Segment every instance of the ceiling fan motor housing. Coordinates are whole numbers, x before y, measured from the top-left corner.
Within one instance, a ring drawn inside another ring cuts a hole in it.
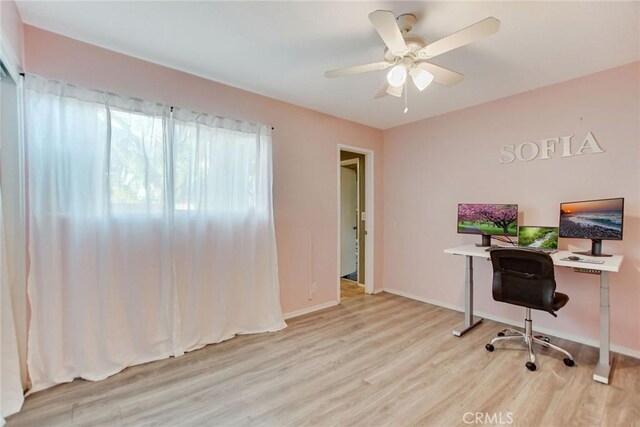
[[[424,38],[420,36],[413,34],[403,33],[403,37],[407,46],[409,50],[405,56],[408,56],[416,60],[415,53],[426,46],[426,42]],[[391,52],[388,48],[385,48],[384,55],[384,59],[389,62],[394,62],[398,57]]]
[[[413,27],[417,21],[417,17],[412,14],[401,14],[396,19],[398,27],[403,34],[410,32]]]

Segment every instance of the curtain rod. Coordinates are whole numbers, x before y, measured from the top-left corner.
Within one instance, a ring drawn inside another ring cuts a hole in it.
[[[173,112],[174,110],[174,106],[170,106],[170,111]],[[275,127],[271,126],[270,128],[271,130],[275,130]]]
[[[25,77],[25,73],[23,72],[19,73],[20,76]],[[170,107],[171,112],[173,112],[174,108],[175,107],[171,106]],[[275,127],[271,126],[271,130],[275,130]]]

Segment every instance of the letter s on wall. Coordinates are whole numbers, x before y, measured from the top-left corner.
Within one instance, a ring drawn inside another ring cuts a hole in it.
[[[511,163],[515,160],[514,145],[506,145],[502,147],[501,146],[500,153],[501,157],[500,162],[502,164],[507,164]]]

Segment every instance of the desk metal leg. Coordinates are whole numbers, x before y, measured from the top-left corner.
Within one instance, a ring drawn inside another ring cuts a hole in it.
[[[610,347],[610,317],[609,294],[608,272],[602,271],[600,275],[600,337],[599,360],[593,376],[594,380],[605,384],[609,384],[610,367],[611,369],[609,345]]]
[[[456,336],[461,336],[479,324],[484,319],[474,316],[473,315],[473,256],[465,256],[466,271],[465,280],[465,315],[463,324],[459,326],[451,332]]]

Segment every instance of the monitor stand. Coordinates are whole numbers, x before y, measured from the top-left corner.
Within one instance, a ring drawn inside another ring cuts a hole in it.
[[[491,242],[491,235],[484,235],[483,233],[482,238],[482,243],[480,244],[476,244],[476,247],[492,247]]]
[[[608,254],[604,254],[601,252],[602,246],[602,240],[600,239],[592,239],[592,247],[591,251],[577,252],[572,252],[575,254],[590,256],[599,257],[610,257],[613,255]]]

